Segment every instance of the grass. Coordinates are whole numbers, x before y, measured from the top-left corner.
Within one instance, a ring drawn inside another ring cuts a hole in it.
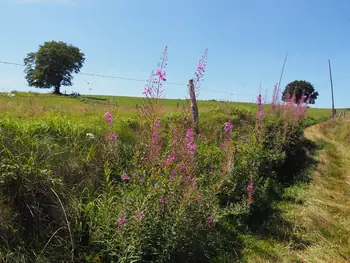
[[[59,112],[64,115],[88,118],[93,118],[92,116],[96,115],[100,116],[107,110],[115,111],[121,118],[135,118],[137,115],[137,105],[141,106],[142,98],[135,97],[113,96],[96,96],[88,95],[76,98],[67,97],[48,94],[31,93],[15,92],[16,96],[10,98],[5,95],[0,93],[0,115],[10,114],[13,117],[22,117],[26,112],[29,116],[38,117],[42,117]],[[224,103],[213,100],[205,101],[198,101],[199,110],[201,114],[210,113],[223,107],[228,106],[251,112],[256,112],[256,104],[252,103],[244,103],[238,102],[228,103]],[[162,99],[161,102],[163,113],[180,112],[187,106],[186,101],[174,99]],[[329,117],[331,114],[331,110],[327,109],[310,108],[308,112],[310,117]]]
[[[201,133],[197,140],[196,160],[186,153],[185,141],[180,139],[170,147],[173,126],[187,133],[186,121],[173,122],[188,106],[184,100],[161,99],[162,131],[162,152],[156,164],[151,163],[143,165],[141,153],[146,142],[137,128],[137,105],[141,105],[142,98],[101,96],[61,97],[48,94],[16,93],[15,97],[0,96],[0,211],[0,239],[10,235],[4,244],[0,242],[0,260],[6,258],[6,262],[44,262],[53,261],[70,262],[70,258],[87,262],[130,262],[131,258],[136,262],[168,262],[170,257],[175,262],[286,262],[350,262],[350,210],[349,177],[350,123],[345,121],[325,123],[307,128],[305,133],[308,140],[302,140],[302,127],[292,126],[288,132],[284,123],[273,117],[267,119],[261,131],[255,117],[257,106],[251,103],[223,103],[215,101],[199,101]],[[199,188],[193,187],[192,197],[201,196],[195,203],[188,203],[188,190],[180,175],[174,182],[169,175],[172,171],[160,167],[161,161],[166,160],[170,148],[178,149],[179,162],[184,161],[198,176]],[[102,117],[107,110],[114,114],[113,130],[119,138],[116,144],[106,141],[103,134],[107,129]],[[307,126],[330,116],[330,110],[310,108]],[[246,190],[254,175],[254,203],[247,206]],[[227,120],[234,122],[234,132],[227,137],[222,128]],[[169,200],[169,209],[166,213],[159,201],[167,193]],[[120,177],[126,171],[131,173],[133,183],[123,182]],[[138,209],[146,212],[141,226],[135,213]],[[118,226],[118,219],[126,215],[129,220],[125,227]],[[208,226],[207,217],[216,214],[215,227]],[[86,137],[87,132],[95,134],[94,140]],[[229,148],[218,147],[223,139]]]
[[[306,137],[314,142],[318,149],[314,155],[317,161],[317,168],[312,171],[312,180],[310,185],[301,183],[285,190],[283,200],[276,205],[276,214],[273,221],[275,225],[268,229],[268,235],[264,236],[258,235],[251,235],[246,237],[247,248],[244,250],[249,262],[292,262],[343,263],[350,262],[350,153],[350,123],[346,121],[332,121],[307,128],[305,132]]]

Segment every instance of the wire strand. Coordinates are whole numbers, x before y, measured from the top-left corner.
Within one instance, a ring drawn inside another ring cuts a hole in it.
[[[146,82],[149,81],[145,79],[131,78],[119,76],[105,75],[90,73],[79,72],[78,74],[80,75],[96,77],[107,78],[114,79],[118,79],[130,81],[142,82]],[[209,89],[201,88],[201,90],[206,91],[219,93],[223,94],[236,95],[240,95],[240,94],[229,92],[222,91],[218,90]],[[20,66],[24,67],[25,65],[23,64],[0,60],[0,63],[3,64],[9,65]],[[186,87],[188,85],[174,82],[168,82],[165,84],[169,85],[180,86]]]

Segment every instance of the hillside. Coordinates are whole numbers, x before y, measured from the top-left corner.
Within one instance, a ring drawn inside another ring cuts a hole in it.
[[[1,110],[0,114],[9,114],[12,116],[23,116],[23,112],[27,113],[32,116],[39,116],[49,115],[58,111],[65,115],[72,116],[82,116],[87,117],[96,114],[102,114],[108,109],[122,118],[137,117],[137,107],[142,105],[142,97],[105,96],[100,96],[88,95],[74,98],[67,96],[58,96],[50,94],[28,93],[16,92],[14,97],[8,97],[6,93],[0,93],[0,104]],[[257,107],[255,103],[232,102],[221,102],[213,100],[206,101],[198,100],[199,112],[203,114],[212,112],[221,108],[231,107],[246,111],[255,112]],[[161,99],[162,111],[164,114],[174,112],[182,112],[184,107],[188,108],[186,100],[166,99]],[[330,109],[325,109],[311,108],[307,111],[310,117],[328,117],[332,114]]]

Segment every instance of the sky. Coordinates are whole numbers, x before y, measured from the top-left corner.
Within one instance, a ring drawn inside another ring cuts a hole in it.
[[[288,51],[288,56],[281,84],[283,87],[293,80],[306,80],[311,82],[320,94],[315,106],[331,108],[331,97],[328,67],[328,59],[331,59],[334,88],[335,107],[350,107],[350,0],[175,0],[20,0],[0,0],[0,61],[21,63],[28,52],[34,52],[46,41],[63,41],[79,47],[87,58],[81,72],[147,80],[152,70],[156,68],[165,45],[168,45],[168,58],[167,81],[184,85],[164,85],[165,98],[188,98],[187,87],[188,80],[192,78],[198,62],[207,47],[208,49],[208,62],[199,98],[251,102],[255,101],[261,84],[263,97],[267,89],[268,101],[272,97],[273,87],[279,80],[284,59]],[[69,93],[73,91],[83,94],[97,94],[129,96],[141,96],[146,81],[138,81],[75,75],[73,87],[61,89]],[[23,67],[0,63],[0,91],[23,91],[50,92],[29,87],[24,79]]]

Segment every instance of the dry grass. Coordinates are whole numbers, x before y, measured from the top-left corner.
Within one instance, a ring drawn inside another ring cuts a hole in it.
[[[281,225],[276,225],[276,229],[286,228],[283,224],[289,225],[289,231],[283,239],[272,237],[266,239],[256,238],[247,242],[251,244],[248,253],[249,262],[273,263],[277,262],[330,263],[350,263],[350,139],[350,123],[346,120],[325,123],[307,128],[304,135],[322,147],[316,157],[318,164],[317,168],[312,175],[312,183],[306,188],[296,187],[293,191],[303,196],[301,204],[297,203],[283,202],[278,207],[283,211]]]

